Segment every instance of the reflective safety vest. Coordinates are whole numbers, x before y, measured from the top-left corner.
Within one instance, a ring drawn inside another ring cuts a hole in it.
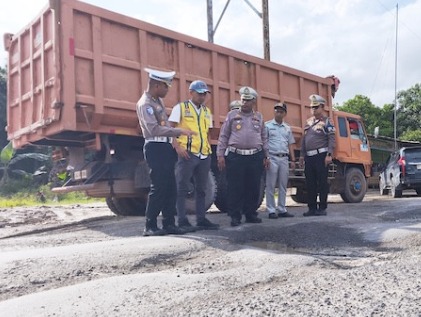
[[[180,114],[181,112],[180,122],[177,127],[191,130],[196,132],[197,134],[190,137],[183,135],[179,136],[177,139],[180,145],[188,151],[195,154],[211,155],[211,147],[209,143],[208,137],[208,133],[211,122],[211,115],[210,111],[206,106],[202,105],[200,110],[199,115],[195,109],[195,105],[188,101],[180,103]]]

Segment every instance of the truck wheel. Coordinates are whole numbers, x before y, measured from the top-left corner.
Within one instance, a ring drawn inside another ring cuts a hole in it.
[[[223,213],[227,213],[228,211],[228,198],[226,174],[224,170],[218,174],[217,179],[217,187],[218,189],[216,195],[215,202],[215,206]],[[263,201],[265,192],[265,174],[264,172],[261,178],[258,202],[258,208],[260,207]]]
[[[263,172],[260,182],[259,197],[258,201],[257,208],[260,208],[261,205],[265,196],[265,192],[266,178],[266,174],[267,173]]]
[[[214,175],[210,170],[209,172],[207,184],[207,187],[205,195],[205,210],[207,210],[211,207],[214,202],[215,198],[215,195],[217,191],[217,188]],[[187,214],[191,214],[192,215],[196,214],[196,203],[195,196],[194,183],[192,180],[191,185],[191,189],[186,199],[186,210]]]
[[[112,197],[106,197],[106,203],[108,207],[114,214],[118,215],[119,213],[117,208],[114,202]]]
[[[227,213],[228,209],[227,204],[228,193],[227,195],[227,184],[226,175],[225,171],[221,171],[217,174],[216,178],[217,186],[217,190],[215,200],[215,206],[223,213]]]
[[[344,202],[349,203],[357,203],[362,201],[366,193],[367,189],[367,184],[366,179],[364,175],[359,168],[352,168],[347,171],[345,179],[345,188],[344,192],[340,194]]]
[[[397,189],[395,185],[393,183],[393,179],[392,181],[391,187],[390,189],[390,193],[393,198],[398,198],[402,197],[402,190]]]
[[[307,203],[308,201],[307,192],[302,188],[297,188],[296,194],[295,195],[291,195],[292,200],[298,203]]]
[[[146,201],[141,198],[127,197],[120,198],[112,197],[107,197],[106,202],[110,210],[114,213],[119,216],[145,216],[146,205]]]

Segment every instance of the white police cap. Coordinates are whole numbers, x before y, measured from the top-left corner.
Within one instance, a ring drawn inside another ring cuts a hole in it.
[[[232,110],[241,108],[241,101],[239,100],[235,100],[231,102],[229,106],[229,109]]]
[[[148,68],[144,68],[145,71],[149,74],[149,78],[166,83],[170,88],[171,86],[171,84],[176,72],[174,71],[168,72],[156,70]]]
[[[239,92],[242,100],[248,100],[257,99],[258,94],[257,93],[253,88],[245,86],[245,87],[240,88]]]
[[[318,95],[314,94],[313,94],[309,96],[309,98],[311,102],[310,106],[312,106],[325,105],[326,101],[324,98]]]

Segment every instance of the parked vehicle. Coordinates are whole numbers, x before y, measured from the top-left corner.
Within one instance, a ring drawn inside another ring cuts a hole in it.
[[[391,154],[380,174],[379,179],[379,187],[381,195],[387,195],[388,193],[395,198],[402,197],[403,190],[415,190],[418,196],[421,196],[421,146],[415,147],[405,147],[398,150]]]
[[[186,98],[190,82],[199,79],[205,81],[212,92],[208,105],[212,111],[214,122],[210,133],[214,153],[220,129],[225,119],[231,101],[239,99],[239,88],[248,85],[258,90],[258,109],[267,121],[273,118],[273,105],[280,100],[288,104],[288,121],[299,146],[306,120],[310,114],[308,95],[318,94],[327,100],[326,107],[337,128],[337,148],[333,154],[334,162],[330,176],[332,193],[340,193],[346,202],[358,202],[363,199],[367,187],[366,178],[370,176],[371,156],[364,126],[359,116],[333,110],[332,98],[338,87],[338,80],[333,76],[324,78],[210,43],[75,0],[50,0],[44,11],[19,33],[4,35],[5,46],[9,53],[8,66],[8,136],[16,149],[31,144],[53,146],[57,157],[66,158],[69,177],[63,186],[55,188],[55,192],[84,191],[90,196],[105,197],[111,211],[121,215],[144,215],[149,187],[148,168],[143,158],[143,140],[135,110],[135,105],[147,83],[148,78],[143,67],[177,71],[172,87],[165,100],[168,113],[172,106]],[[226,181],[223,173],[218,172],[215,154],[213,153],[206,200],[208,208],[214,203],[222,211],[226,210]],[[291,174],[290,185],[297,189],[293,199],[304,202],[306,198],[305,181],[301,170]],[[349,121],[355,121],[359,130],[358,137],[351,137]],[[188,201],[189,209],[194,210],[194,194]],[[263,199],[264,183],[262,179],[260,200]]]

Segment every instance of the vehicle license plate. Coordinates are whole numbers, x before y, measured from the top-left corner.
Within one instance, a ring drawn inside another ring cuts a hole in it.
[[[421,168],[421,164],[417,164],[417,169],[420,170]]]

